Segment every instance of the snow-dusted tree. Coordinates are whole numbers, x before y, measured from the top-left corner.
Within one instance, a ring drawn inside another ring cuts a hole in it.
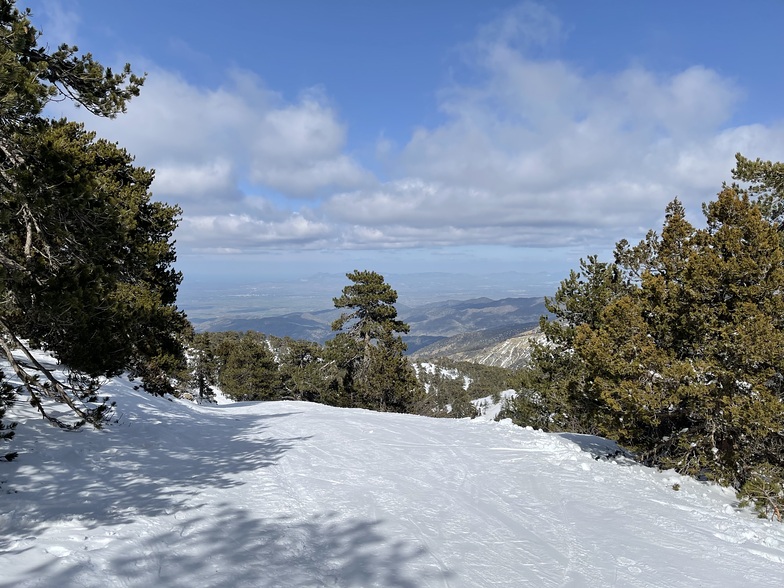
[[[287,398],[332,404],[335,399],[330,396],[328,387],[333,370],[331,365],[323,360],[323,350],[318,343],[301,340],[295,340],[287,337],[275,340],[279,356],[279,373],[282,392]]]
[[[748,191],[759,204],[765,218],[781,227],[784,222],[784,163],[759,160],[751,160],[738,153],[736,157],[736,167],[732,170],[733,178],[749,184]]]
[[[198,391],[198,395],[201,400],[209,400],[214,398],[214,387],[217,383],[219,363],[209,333],[200,333],[194,335],[188,350],[188,366],[190,370],[190,384]]]
[[[2,421],[8,406],[15,400],[15,392],[13,386],[6,382],[2,371],[0,371],[0,441],[4,441],[12,439],[15,434],[16,423],[4,424]],[[11,461],[17,456],[17,452],[9,452],[4,454],[3,458],[7,461]]]

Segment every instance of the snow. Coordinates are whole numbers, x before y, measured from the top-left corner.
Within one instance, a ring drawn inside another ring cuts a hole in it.
[[[300,402],[239,403],[204,405],[149,396],[117,378],[102,389],[116,400],[118,421],[102,430],[62,431],[44,424],[22,397],[12,411],[20,424],[16,438],[6,446],[21,453],[16,462],[0,463],[0,585],[19,587],[202,587],[215,586],[256,587],[575,587],[780,586],[784,561],[784,527],[737,508],[733,492],[667,472],[644,468],[614,454],[612,443],[590,436],[549,434],[482,419],[451,420],[335,408]]]
[[[517,397],[517,392],[512,389],[508,389],[499,393],[499,402],[494,402],[493,395],[473,400],[472,401],[479,414],[477,418],[488,420],[496,420],[503,408],[504,401]]]

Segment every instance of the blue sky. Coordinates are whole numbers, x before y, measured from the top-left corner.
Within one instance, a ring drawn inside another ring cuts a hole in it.
[[[661,224],[665,204],[678,195],[698,222],[701,203],[711,198],[729,178],[735,154],[784,161],[784,127],[782,123],[784,1],[762,0],[746,5],[721,1],[622,2],[573,0],[538,2],[440,0],[424,1],[295,0],[227,2],[183,1],[30,0],[34,22],[47,44],[74,43],[107,65],[128,62],[149,76],[141,94],[116,121],[89,120],[83,112],[55,107],[129,149],[140,164],[157,169],[154,197],[181,205],[184,214],[176,235],[180,269],[188,276],[240,281],[367,269],[388,273],[443,271],[476,274],[513,271],[552,275],[556,283],[589,254],[607,255],[622,237],[634,241]]]

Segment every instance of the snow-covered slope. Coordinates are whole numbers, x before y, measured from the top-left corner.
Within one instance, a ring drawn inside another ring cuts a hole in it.
[[[337,586],[366,587],[555,587],[780,586],[784,572],[784,527],[735,509],[732,493],[669,473],[594,458],[590,450],[602,444],[594,438],[556,436],[482,420],[431,419],[291,402],[203,406],[151,397],[117,379],[104,388],[117,399],[119,422],[101,431],[64,432],[44,425],[23,402],[14,408],[21,427],[12,445],[21,455],[16,462],[0,464],[0,585],[19,587],[203,586],[286,587]]]
[[[495,403],[493,396],[489,396],[477,399],[471,401],[477,409],[478,414],[477,418],[490,421],[497,420],[506,400],[517,397],[517,392],[512,389],[499,392],[499,401]]]

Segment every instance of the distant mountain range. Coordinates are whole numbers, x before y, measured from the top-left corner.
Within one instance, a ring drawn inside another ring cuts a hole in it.
[[[398,317],[410,325],[412,331],[403,338],[408,345],[408,353],[418,358],[442,357],[508,367],[517,367],[527,358],[527,347],[541,316],[547,314],[543,297],[509,298],[498,300],[483,297],[469,300],[448,300],[410,307],[398,305]],[[252,330],[275,336],[316,341],[322,344],[332,336],[331,323],[342,314],[337,308],[311,312],[297,312],[259,318],[245,318],[229,317],[193,320],[197,329],[203,331],[243,331]]]

